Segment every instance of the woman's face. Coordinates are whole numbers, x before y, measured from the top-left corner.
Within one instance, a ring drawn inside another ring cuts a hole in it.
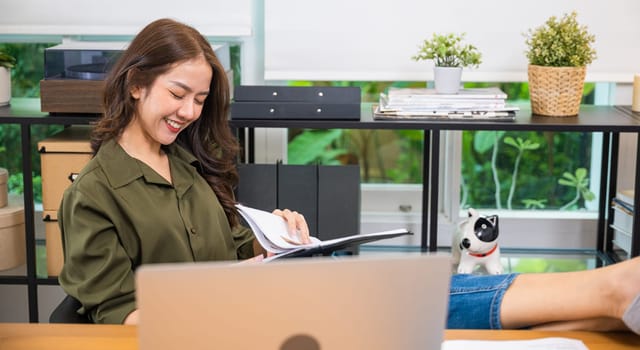
[[[172,143],[180,132],[200,117],[205,100],[209,93],[210,84],[212,77],[212,69],[202,55],[193,59],[177,63],[166,73],[157,77],[149,88],[134,88],[130,95],[137,100],[137,116],[131,122],[138,124],[136,129],[140,130],[149,141],[166,145]]]

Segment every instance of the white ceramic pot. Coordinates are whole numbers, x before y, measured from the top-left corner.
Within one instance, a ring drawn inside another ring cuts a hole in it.
[[[461,81],[462,67],[434,67],[434,80],[435,88],[438,93],[447,94],[454,94],[458,92],[461,85]]]
[[[11,79],[10,70],[4,67],[0,67],[0,106],[8,105],[10,101],[11,97]]]

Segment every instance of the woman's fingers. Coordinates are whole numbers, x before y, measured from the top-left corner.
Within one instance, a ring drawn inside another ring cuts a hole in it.
[[[289,235],[293,238],[297,238],[300,242],[306,244],[310,243],[309,232],[308,226],[306,221],[303,215],[297,212],[286,209],[281,210],[277,209],[273,211],[273,214],[283,217],[287,223]]]

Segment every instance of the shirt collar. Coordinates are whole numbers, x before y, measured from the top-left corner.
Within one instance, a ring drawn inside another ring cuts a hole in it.
[[[110,183],[113,188],[118,188],[126,185],[143,176],[148,183],[168,184],[165,180],[155,172],[148,167],[144,166],[137,160],[129,156],[119,144],[114,139],[110,139],[102,144],[96,155],[97,160],[105,172]],[[193,184],[194,178],[197,174],[198,161],[192,154],[180,146],[175,144],[167,145],[165,149],[169,157],[174,179],[174,186],[180,192],[184,192]],[[192,176],[184,176],[183,171],[187,171]],[[186,167],[183,165],[191,165]]]

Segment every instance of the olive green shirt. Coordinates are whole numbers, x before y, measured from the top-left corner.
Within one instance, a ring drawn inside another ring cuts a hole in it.
[[[134,271],[142,264],[244,259],[253,256],[253,234],[246,228],[231,229],[221,205],[210,186],[199,174],[196,168],[199,164],[195,157],[183,148],[174,144],[166,147],[173,185],[144,163],[129,156],[114,140],[104,143],[71,186],[65,192],[58,215],[59,225],[63,234],[65,261],[58,281],[65,291],[83,303],[79,313],[87,313],[96,323],[122,323],[128,314],[135,309]]]

